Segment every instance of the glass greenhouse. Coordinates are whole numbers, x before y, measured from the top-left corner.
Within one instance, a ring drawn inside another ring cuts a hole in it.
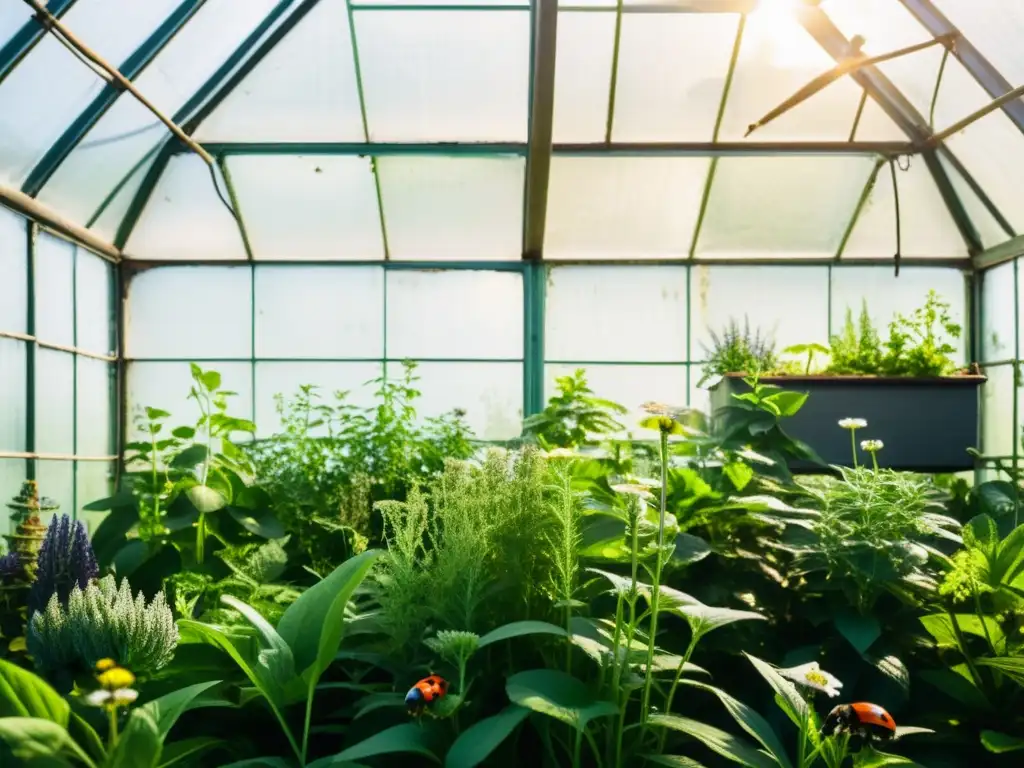
[[[416,423],[444,443],[521,449],[525,425],[541,423],[580,368],[593,395],[622,405],[601,440],[541,438],[546,454],[644,438],[651,466],[617,472],[601,493],[668,471],[649,420],[699,414],[702,440],[720,403],[707,374],[752,374],[722,362],[723,345],[756,335],[800,374],[888,374],[883,368],[811,370],[815,353],[835,358],[844,333],[856,348],[861,313],[885,343],[890,322],[928,315],[950,333],[943,376],[986,377],[963,408],[928,398],[891,401],[888,412],[934,425],[935,438],[906,433],[910,444],[940,440],[954,406],[968,437],[951,448],[959,460],[885,465],[944,474],[934,482],[969,506],[991,491],[1016,525],[1022,428],[1020,385],[1024,179],[1024,4],[1010,0],[578,0],[0,0],[0,497],[19,498],[26,481],[103,543],[145,541],[143,553],[128,546],[98,560],[149,594],[164,583],[146,570],[157,545],[136,530],[160,489],[152,488],[124,527],[109,525],[140,466],[178,488],[154,446],[180,424],[169,450],[197,446],[201,476],[180,487],[193,515],[178,527],[200,531],[196,552],[173,561],[182,573],[204,562],[204,520],[244,493],[205,495],[215,438],[239,454],[296,432],[303,385],[350,393],[334,415],[345,428],[374,430],[341,411],[356,407],[371,420],[383,392],[414,362]],[[613,737],[584,721],[550,765],[643,765],[640,752],[612,754]],[[1024,721],[993,724],[1005,750],[977,748],[986,765],[1020,765]],[[1020,657],[979,603],[971,641],[998,630],[1006,680],[1024,681]],[[791,766],[770,744],[745,764],[717,742],[696,756],[709,765]],[[332,752],[297,737],[265,765],[305,765]],[[871,645],[890,625],[872,618],[859,655],[900,660],[900,644]],[[964,653],[961,681],[983,687],[956,622],[937,643]],[[176,619],[214,621],[184,598],[182,586],[168,597]],[[871,429],[853,435],[855,472],[887,454],[855,445]],[[956,746],[954,758],[923,752],[926,766],[971,765]],[[267,519],[242,511],[238,530],[261,535]],[[720,533],[678,533],[721,552]],[[413,505],[402,493],[368,491],[371,501]],[[324,557],[305,566],[319,576],[346,560]],[[785,408],[743,445],[754,451]],[[914,724],[941,731],[939,723],[912,707]],[[987,705],[1020,711],[1020,700],[988,697]],[[239,544],[216,530],[206,548]],[[641,751],[669,755],[662,736]],[[2,530],[17,535],[17,505]],[[0,742],[7,709],[0,683]],[[829,416],[844,451],[851,442]],[[228,765],[220,753],[197,765]],[[771,657],[764,645],[735,648]],[[569,589],[559,606],[580,603]]]

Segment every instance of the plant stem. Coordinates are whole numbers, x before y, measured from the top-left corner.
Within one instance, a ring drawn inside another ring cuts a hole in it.
[[[981,605],[980,594],[976,586],[973,589],[973,594],[976,614],[981,622],[986,640],[993,655],[999,655],[993,642]]]
[[[305,762],[302,751],[297,743],[281,712],[276,705],[268,699],[267,701],[280,725],[296,757],[298,758],[300,766],[305,766]]]
[[[877,474],[879,468],[877,460],[876,451],[871,451],[870,453],[873,465],[874,472]]]
[[[665,714],[670,715],[675,693],[682,677],[686,666],[703,634],[695,631],[676,671],[675,677],[666,697]],[[659,739],[659,754],[663,751],[665,742],[667,738],[667,731],[662,729]]]
[[[308,745],[313,703],[315,690],[315,685],[313,685],[308,692],[306,706],[300,760],[300,765],[305,767],[308,751]]]
[[[982,679],[971,655],[966,646],[966,641],[961,628],[951,605],[948,603],[946,608],[957,643],[976,686],[984,696],[985,691]]]
[[[851,445],[853,460],[853,465],[855,469],[858,469],[859,467],[857,456],[856,433],[856,429],[851,427],[850,431],[851,437]]]
[[[205,519],[205,514],[200,511],[196,529],[196,558],[197,564],[202,565],[204,560],[204,552],[206,532]]]
[[[112,705],[108,707],[109,719],[108,746],[108,753],[112,754],[116,746],[119,737],[118,728],[118,716],[117,707]]]
[[[651,686],[653,675],[653,660],[655,649],[659,607],[660,581],[663,559],[665,521],[667,502],[668,431],[662,428],[660,444],[661,464],[661,485],[657,547],[654,576],[651,593],[651,616],[646,669],[641,708],[641,722],[646,725],[649,707]],[[646,728],[641,729],[641,740]]]
[[[581,747],[582,747],[584,728],[577,728],[576,733],[573,755],[573,768],[579,768],[581,761]]]
[[[616,694],[616,700],[620,706],[620,716],[617,724],[614,759],[616,768],[622,768],[622,745],[626,714],[629,698],[628,691],[623,700],[618,687],[622,669],[627,664],[635,630],[635,610],[637,595],[638,552],[639,530],[640,499],[634,499],[630,510],[631,538],[631,581],[629,607],[629,620],[625,640],[625,649],[621,667],[618,663],[619,650],[618,645],[612,648],[616,661],[616,666],[612,684]]]

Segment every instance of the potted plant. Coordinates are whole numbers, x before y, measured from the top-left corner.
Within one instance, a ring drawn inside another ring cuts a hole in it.
[[[986,380],[976,365],[964,370],[950,357],[956,350],[952,343],[959,338],[963,329],[951,320],[948,304],[931,290],[922,306],[907,316],[898,313],[889,325],[888,338],[883,340],[871,323],[865,301],[857,324],[848,308],[843,330],[830,339],[830,349],[816,344],[797,345],[777,354],[772,340],[733,321],[721,336],[713,336],[701,383],[718,376],[711,388],[712,415],[721,414],[734,400],[733,396],[750,390],[744,378],[755,374],[762,384],[774,384],[808,393],[806,404],[787,421],[787,432],[813,447],[826,464],[851,467],[850,434],[836,426],[841,421],[869,427],[864,436],[886,444],[887,450],[878,460],[887,468],[925,472],[951,472],[973,469],[973,459],[966,450],[980,444],[979,425],[980,386]],[[796,462],[792,469],[810,472],[817,467],[807,462]]]

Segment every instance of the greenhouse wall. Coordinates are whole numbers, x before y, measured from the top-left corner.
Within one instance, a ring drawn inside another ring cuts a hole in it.
[[[982,366],[988,379],[983,392],[983,452],[987,458],[1018,462],[1021,452],[1022,428],[1019,366],[1021,355],[1021,298],[1020,259],[1018,258],[981,272],[981,350]],[[996,478],[997,472],[985,472],[986,477]]]

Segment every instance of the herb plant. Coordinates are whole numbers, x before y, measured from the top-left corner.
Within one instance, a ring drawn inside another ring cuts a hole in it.
[[[776,352],[774,339],[769,335],[762,335],[761,329],[751,329],[749,319],[745,317],[742,329],[736,319],[731,319],[721,333],[711,332],[712,348],[704,347],[705,362],[702,376],[698,383],[700,387],[711,378],[729,373],[743,373],[750,375],[768,373],[779,367],[779,361]]]

